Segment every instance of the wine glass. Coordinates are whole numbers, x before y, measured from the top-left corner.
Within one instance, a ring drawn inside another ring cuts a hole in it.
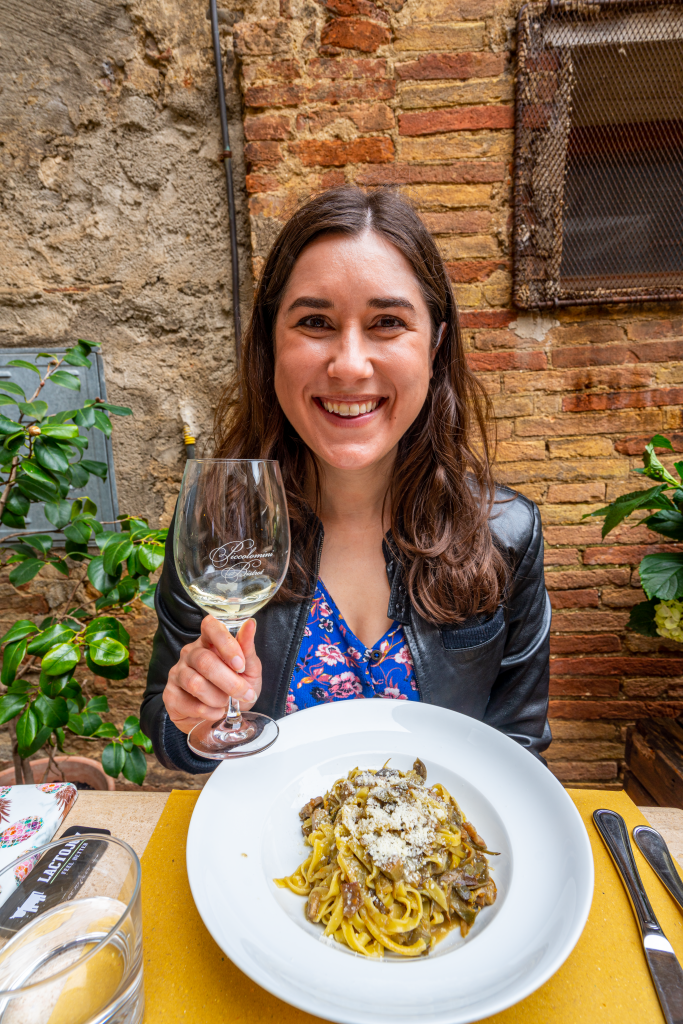
[[[242,623],[266,605],[282,584],[289,564],[290,536],[286,498],[278,462],[274,460],[246,459],[193,459],[187,461],[177,507],[174,538],[174,558],[180,581],[190,597],[202,610],[213,615],[235,634]],[[199,756],[219,760],[258,753],[273,743],[279,732],[277,724],[267,716],[253,712],[240,712],[239,703],[230,696],[225,714],[219,721],[198,723],[187,736],[188,747]]]

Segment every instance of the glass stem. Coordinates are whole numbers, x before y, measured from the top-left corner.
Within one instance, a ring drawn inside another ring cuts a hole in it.
[[[226,710],[226,719],[230,720],[239,719],[241,716],[239,704],[238,700],[229,697],[228,706]]]

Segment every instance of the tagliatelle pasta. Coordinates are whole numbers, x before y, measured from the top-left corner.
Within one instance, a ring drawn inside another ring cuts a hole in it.
[[[312,798],[301,810],[302,830],[312,853],[291,876],[275,880],[277,885],[307,898],[305,912],[310,921],[324,925],[324,933],[357,953],[381,958],[386,950],[407,958],[424,955],[457,924],[465,936],[483,907],[494,904],[497,889],[489,873],[486,844],[442,784],[426,787],[426,768],[419,758],[408,773],[386,767],[379,770],[353,769],[345,779],[339,779],[325,796]]]

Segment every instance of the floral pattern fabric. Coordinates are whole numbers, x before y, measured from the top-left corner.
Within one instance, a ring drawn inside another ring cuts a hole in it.
[[[318,580],[287,699],[286,714],[331,701],[376,697],[393,699],[420,700],[411,657],[400,622],[394,622],[385,635],[371,648],[366,648],[348,627],[321,579]]]

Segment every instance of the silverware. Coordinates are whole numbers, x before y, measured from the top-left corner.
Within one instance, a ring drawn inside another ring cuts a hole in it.
[[[633,832],[633,838],[640,851],[659,878],[679,905],[683,910],[683,884],[667,845],[660,833],[650,826],[637,826]]]
[[[636,866],[625,821],[620,815],[610,809],[599,809],[594,812],[593,819],[624,884],[640,928],[645,956],[667,1024],[683,1024],[683,971],[654,914]]]

